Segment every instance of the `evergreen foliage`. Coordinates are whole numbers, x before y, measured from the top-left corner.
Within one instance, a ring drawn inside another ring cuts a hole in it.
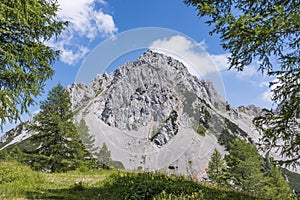
[[[232,134],[227,130],[229,129],[223,129],[220,136],[218,138],[218,143],[224,146],[225,146],[226,150],[229,150],[231,145],[238,137]]]
[[[11,122],[19,119],[21,114],[28,111],[28,107],[34,103],[34,97],[40,95],[43,90],[46,80],[50,78],[55,72],[50,68],[54,61],[58,58],[59,52],[46,45],[45,42],[56,36],[57,38],[68,23],[57,20],[58,5],[56,0],[2,0],[0,3],[0,127],[8,121]]]
[[[4,150],[0,150],[0,161],[2,161],[7,160],[9,156],[6,150],[7,149],[2,149]]]
[[[227,186],[228,184],[227,182],[228,178],[227,167],[225,162],[222,158],[222,156],[219,151],[218,152],[216,148],[213,154],[212,153],[211,159],[208,165],[208,168],[206,172],[208,176],[208,178],[218,185],[223,186]]]
[[[199,125],[196,130],[197,133],[201,136],[205,136],[206,130],[203,126]]]
[[[300,54],[300,0],[294,0],[255,1],[233,0],[216,1],[212,0],[183,0],[186,4],[195,6],[200,17],[209,17],[207,24],[214,27],[210,34],[218,34],[221,39],[221,46],[230,53],[229,60],[230,68],[234,68],[238,71],[242,71],[253,62],[257,63],[259,70],[266,74],[277,78],[269,84],[272,92],[272,100],[278,105],[278,109],[274,110],[267,110],[259,117],[255,121],[257,127],[264,133],[262,143],[266,149],[276,148],[285,159],[280,161],[281,164],[294,165],[300,165],[300,134],[299,136],[300,123],[299,119],[300,115]]]
[[[18,146],[16,146],[10,151],[9,156],[10,159],[15,159],[13,160],[20,161],[20,163],[23,159],[23,155],[24,156],[22,152]]]
[[[233,182],[236,187],[240,188],[245,191],[254,192],[261,194],[263,193],[262,189],[265,182],[265,178],[263,172],[262,172],[264,161],[258,152],[255,146],[248,143],[242,140],[236,140],[231,146],[229,151],[229,155],[225,157],[227,164],[229,168],[229,173],[232,178]]]
[[[230,119],[225,118],[225,120],[224,121],[228,129],[234,134],[238,134],[243,137],[247,137],[248,135],[247,133],[240,128],[239,127],[239,126],[229,120]]]
[[[45,164],[42,165],[52,172],[69,170],[77,168],[86,157],[90,157],[88,152],[85,150],[84,145],[80,142],[78,133],[75,125],[73,121],[73,114],[71,108],[70,97],[68,92],[59,84],[49,92],[47,99],[40,103],[42,111],[34,117],[34,123],[28,126],[31,131],[38,132],[32,138],[33,143],[38,143],[38,148],[33,152],[30,153],[33,154],[33,160],[42,160]]]
[[[89,129],[84,119],[82,118],[79,123],[75,124],[79,135],[79,139],[83,144],[86,150],[91,154],[92,160],[97,159],[97,164],[94,163],[93,165],[101,166],[105,168],[108,168],[112,166],[118,168],[124,168],[123,164],[120,162],[112,160],[111,155],[111,153],[106,144],[104,142],[101,148],[95,147],[95,143],[94,145],[95,140],[94,136],[89,133]]]
[[[94,144],[95,140],[95,138],[89,133],[89,129],[87,125],[86,124],[85,120],[82,118],[78,124],[76,124],[76,127],[79,135],[79,139],[84,145],[86,149],[87,150],[92,154],[94,154],[97,149]]]
[[[270,170],[267,173],[268,177],[267,186],[264,187],[266,196],[276,197],[278,199],[291,199],[292,197],[292,191],[284,177],[280,169],[274,165],[272,165]]]
[[[266,162],[270,159],[263,159],[259,154],[255,146],[242,140],[237,140],[233,142],[229,151],[229,155],[225,156],[226,164],[223,160],[220,153],[215,150],[211,158],[207,172],[209,178],[218,185],[225,186],[230,186],[230,185],[236,189],[251,193],[260,196],[264,196],[271,199],[293,199],[293,194],[288,184],[282,174],[279,168],[272,164],[272,162]]]
[[[300,174],[293,172],[290,171],[286,169],[282,168],[281,169],[285,177],[287,177],[288,182],[289,186],[293,189],[293,191],[296,195],[298,198],[299,200],[300,198]]]
[[[108,148],[106,144],[104,142],[102,146],[100,149],[96,154],[98,161],[105,167],[113,166],[113,160],[111,158],[111,153]]]

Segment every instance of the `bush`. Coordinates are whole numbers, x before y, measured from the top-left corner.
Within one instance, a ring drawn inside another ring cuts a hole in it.
[[[163,199],[167,196],[174,197],[182,196],[182,198],[190,196],[195,196],[198,192],[200,197],[202,186],[196,182],[188,181],[185,177],[172,176],[168,176],[164,174],[158,173],[146,173],[148,172],[140,173],[127,173],[121,172],[116,174],[115,174],[106,180],[104,187],[116,191],[116,195],[121,193],[121,196],[115,196],[115,199],[128,199],[132,200],[149,199],[157,198],[158,199]]]
[[[206,130],[204,127],[200,126],[198,126],[196,130],[197,133],[202,136],[205,136]]]
[[[122,190],[120,193],[124,196],[119,198],[134,200],[145,199],[151,199],[154,195],[158,194],[163,190],[164,186],[164,184],[168,181],[168,177],[166,176],[160,175],[156,175],[149,173],[122,173],[122,172],[112,176],[107,180],[106,185],[113,185],[113,186]]]
[[[106,180],[102,187],[101,194],[102,199],[108,199],[139,200],[143,199],[168,200],[174,199],[185,200],[216,199],[247,199],[251,200],[257,198],[240,193],[236,191],[225,188],[213,186],[214,185],[205,185],[192,181],[186,179],[186,178],[178,176],[168,176],[164,174],[158,173],[132,173],[120,172],[115,174],[114,174],[107,179]]]
[[[25,182],[35,181],[35,179],[38,175],[39,176],[36,172],[33,172],[30,168],[19,163],[15,161],[11,161],[7,162],[8,161],[2,161],[4,162],[0,162],[0,184],[5,184],[14,182],[18,181]]]

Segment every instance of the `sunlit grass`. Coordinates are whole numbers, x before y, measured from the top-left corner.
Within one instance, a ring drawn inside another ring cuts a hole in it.
[[[188,180],[184,177],[170,176],[160,173],[124,172],[126,171],[108,170],[103,169],[95,170],[81,169],[74,171],[63,173],[43,173],[32,171],[31,169],[16,162],[0,162],[0,199],[57,199],[84,200],[103,199],[107,200],[128,199],[154,199],[158,200],[167,199],[241,199],[257,199],[254,197],[224,188],[220,188],[207,184],[201,184]]]

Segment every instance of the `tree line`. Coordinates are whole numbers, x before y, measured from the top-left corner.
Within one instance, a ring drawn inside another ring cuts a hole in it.
[[[265,159],[259,154],[257,148],[253,145],[243,140],[237,139],[230,145],[229,154],[223,159],[221,154],[216,149],[214,152],[209,163],[207,171],[208,178],[215,184],[219,186],[231,188],[246,192],[252,193],[258,196],[273,199],[293,199],[294,197],[291,189],[281,171],[277,166],[272,163],[272,160],[267,154]]]
[[[111,159],[111,154],[105,143],[103,144],[102,148],[96,148],[94,143],[95,139],[90,135],[88,126],[82,118],[79,123],[75,123],[72,111],[69,92],[62,87],[63,86],[59,84],[50,91],[49,91],[47,99],[40,102],[40,106],[41,110],[26,127],[27,131],[34,133],[29,139],[29,145],[24,145],[20,148],[18,144],[12,149],[8,153],[2,152],[2,159],[14,159],[30,166],[36,170],[51,172],[58,172],[72,170],[82,167],[92,168],[96,168],[100,167],[109,168],[110,166],[117,165],[117,167],[122,167],[121,163],[116,162]]]

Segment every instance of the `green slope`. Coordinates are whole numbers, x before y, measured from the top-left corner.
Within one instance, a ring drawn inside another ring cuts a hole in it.
[[[211,185],[206,185],[187,180],[186,178],[155,173],[144,173],[138,172],[134,173],[114,170],[95,170],[91,171],[86,169],[79,170],[66,173],[52,173],[54,174],[36,172],[27,167],[14,162],[0,162],[0,199],[53,199],[84,200],[103,199],[107,200],[132,199],[210,199],[259,199],[259,198],[227,189],[215,187]]]

